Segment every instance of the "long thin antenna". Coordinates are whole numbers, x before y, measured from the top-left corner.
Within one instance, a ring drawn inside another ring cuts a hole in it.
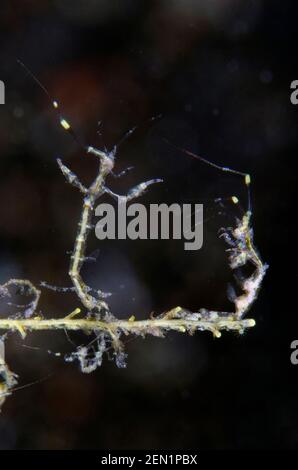
[[[71,126],[71,125],[59,112],[59,105],[57,100],[52,97],[47,89],[41,82],[33,72],[19,59],[17,59],[17,63],[25,70],[32,79],[43,91],[47,96],[52,106],[58,115],[59,122],[62,128],[69,133],[78,145],[86,150],[87,147],[82,142]]]
[[[228,167],[224,167],[216,164],[210,161],[205,158],[195,154],[183,148],[177,146],[168,140],[169,139],[164,138],[164,142],[165,141],[173,147],[182,152],[212,167],[221,171],[237,175],[243,177],[247,190],[247,211],[251,214],[252,210],[251,195],[250,186],[251,182],[251,178],[249,174],[247,173],[241,172]]]
[[[120,139],[116,145],[114,146],[113,151],[115,154],[117,150],[120,146],[121,146],[123,142],[127,140],[134,132],[137,128],[137,126],[134,126],[134,127],[124,133],[124,134]]]
[[[41,383],[46,381],[51,377],[55,374],[54,373],[50,373],[45,377],[29,383],[27,383],[23,385],[12,388],[8,391],[3,393],[4,394],[0,393],[0,397],[3,396],[7,396],[11,395],[12,392],[19,391],[24,389]]]
[[[139,126],[135,126],[129,130],[125,132],[123,136],[121,137],[119,141],[114,147],[113,151],[115,154],[120,145],[128,139],[135,131],[136,130],[142,126],[146,125],[148,123],[153,122],[156,120],[161,118],[162,117],[162,113],[158,115],[154,116],[147,119]]]
[[[38,85],[41,88],[51,101],[52,103],[52,99],[51,96],[48,91],[45,87],[40,81],[33,73],[20,59],[17,59],[17,63],[22,67],[23,67],[28,74]]]

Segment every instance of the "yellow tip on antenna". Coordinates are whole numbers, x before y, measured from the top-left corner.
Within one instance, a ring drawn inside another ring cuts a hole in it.
[[[234,204],[238,204],[239,203],[239,199],[235,196],[232,196],[231,199]]]
[[[55,99],[53,102],[54,103],[52,103],[54,108],[57,109],[58,107],[58,103]]]
[[[61,118],[60,121],[61,126],[66,130],[69,130],[71,126],[70,125],[64,118]]]
[[[251,178],[249,174],[246,174],[245,177],[245,184],[248,186],[251,182]]]

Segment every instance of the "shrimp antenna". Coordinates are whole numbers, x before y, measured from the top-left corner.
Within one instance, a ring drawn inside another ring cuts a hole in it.
[[[250,174],[238,171],[228,167],[224,167],[214,163],[210,161],[205,158],[191,152],[183,148],[177,146],[168,140],[169,139],[164,138],[164,142],[165,141],[173,147],[189,156],[198,160],[218,170],[243,177],[244,179],[245,185],[247,189],[247,210],[250,215],[252,212],[251,191],[250,190],[251,179]]]
[[[52,106],[58,115],[59,122],[62,128],[69,133],[78,145],[86,150],[87,146],[83,144],[81,140],[73,129],[69,122],[60,114],[58,101],[52,97],[47,89],[41,82],[33,72],[19,59],[17,59],[17,63],[25,70],[32,79],[43,91],[47,96]]]
[[[116,145],[114,147],[114,152],[116,152],[116,151],[123,143],[124,142],[134,133],[137,128],[137,126],[134,126],[134,127],[124,133],[124,134],[120,139]]]
[[[130,129],[131,130],[126,131],[119,141],[114,147],[114,152],[118,149],[120,145],[128,139],[140,126],[135,126]],[[160,114],[149,118],[144,121],[141,125],[142,126],[161,118],[163,116]]]
[[[6,392],[3,393],[4,396],[8,396],[11,395],[12,392],[19,391],[32,386],[42,383],[46,381],[55,374],[53,373],[51,373],[47,375],[47,376],[40,379],[38,379],[29,383],[27,383],[23,385],[15,387]],[[1,398],[1,393],[0,396]]]

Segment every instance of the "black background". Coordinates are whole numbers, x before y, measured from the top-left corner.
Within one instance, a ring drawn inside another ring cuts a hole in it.
[[[296,42],[297,9],[293,2],[228,0],[114,1],[2,1],[0,21],[0,78],[6,84],[6,104],[0,107],[0,283],[14,276],[68,286],[68,251],[72,249],[81,203],[79,194],[64,182],[54,160],[60,156],[85,182],[93,178],[96,162],[83,154],[79,146],[60,129],[48,99],[15,60],[21,59],[60,102],[65,114],[85,142],[111,148],[129,128],[139,126],[135,133],[120,147],[116,162],[119,172],[131,164],[136,168],[120,180],[110,180],[110,187],[121,192],[146,179],[163,176],[165,184],[153,188],[138,202],[194,202],[205,203],[204,246],[199,252],[185,252],[181,242],[154,241],[101,243],[92,235],[88,244],[88,253],[100,249],[97,261],[84,266],[83,274],[90,284],[113,292],[110,305],[120,318],[134,314],[140,318],[180,304],[190,308],[232,309],[225,291],[230,278],[223,241],[218,239],[217,230],[234,222],[236,209],[227,204],[219,209],[213,198],[238,195],[244,206],[246,201],[241,179],[218,173],[166,145],[164,138],[222,165],[252,173],[255,238],[263,259],[271,265],[259,296],[250,313],[258,325],[241,336],[226,332],[219,341],[204,332],[191,337],[171,333],[166,340],[154,338],[127,340],[128,368],[120,371],[109,359],[92,375],[82,375],[75,364],[69,365],[46,351],[72,351],[72,346],[63,333],[30,334],[24,343],[16,334],[7,340],[7,362],[21,376],[20,385],[43,379],[39,383],[19,391],[7,400],[0,416],[0,448],[7,449],[173,448],[221,449],[296,448],[298,443],[297,414],[297,366],[290,364],[291,342],[296,339],[296,213],[295,198],[298,108],[290,103],[290,83],[298,78]],[[63,316],[79,305],[71,294],[57,294],[44,290],[40,307],[45,316]],[[85,337],[73,334],[70,339],[80,345]],[[1,302],[1,318],[10,313]],[[162,114],[161,118],[150,123],[150,118]],[[101,135],[97,134],[99,120]]]

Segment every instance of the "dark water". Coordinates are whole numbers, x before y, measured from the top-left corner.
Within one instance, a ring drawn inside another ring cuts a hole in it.
[[[0,449],[162,448],[233,449],[298,447],[296,366],[290,363],[290,343],[297,338],[295,286],[296,220],[294,164],[298,148],[297,109],[290,101],[290,83],[298,78],[296,44],[297,9],[293,2],[228,0],[224,1],[111,1],[85,2],[2,2],[0,21],[0,78],[5,84],[6,104],[0,106],[0,282],[15,276],[69,286],[68,265],[80,212],[81,198],[76,190],[65,184],[55,162],[59,156],[86,183],[92,179],[97,165],[59,126],[47,96],[15,61],[19,57],[38,77],[58,101],[84,143],[112,148],[131,127],[139,126],[133,135],[120,146],[117,156],[117,172],[131,165],[135,168],[122,178],[108,180],[111,188],[122,193],[143,180],[162,177],[166,182],[149,190],[141,202],[204,203],[204,247],[197,252],[185,252],[181,241],[98,241],[92,233],[86,254],[99,250],[96,261],[85,264],[83,274],[90,284],[112,292],[111,305],[120,318],[133,314],[141,318],[180,304],[189,308],[232,309],[225,290],[232,279],[223,241],[218,239],[218,228],[233,224],[238,213],[229,203],[220,208],[213,199],[237,195],[245,207],[246,197],[241,179],[205,166],[174,149],[164,139],[202,155],[215,163],[251,173],[255,239],[263,259],[271,265],[258,299],[250,313],[258,325],[242,337],[226,332],[219,341],[204,332],[191,337],[171,333],[167,340],[155,338],[127,340],[128,368],[120,371],[109,359],[93,375],[82,375],[77,367],[47,354],[47,350],[67,352],[73,347],[63,333],[42,333],[28,336],[24,346],[17,334],[7,341],[7,360],[24,384],[42,378],[48,379],[15,393],[7,402],[0,417]],[[44,316],[66,315],[79,305],[73,295],[43,291],[41,306]],[[79,344],[85,340],[81,334],[69,338]],[[162,115],[151,123],[150,118]]]

